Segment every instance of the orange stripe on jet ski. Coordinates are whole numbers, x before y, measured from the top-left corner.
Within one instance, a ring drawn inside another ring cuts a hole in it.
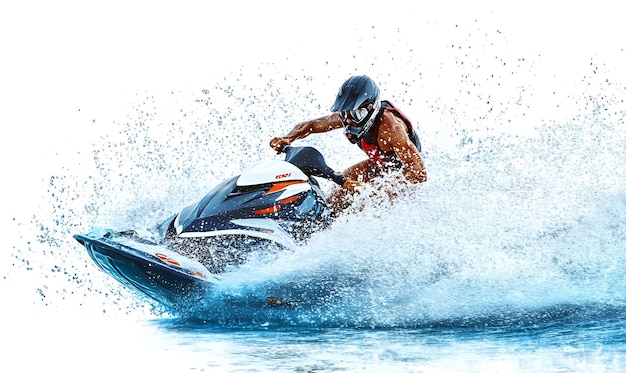
[[[192,270],[190,271],[193,276],[194,274],[194,276],[199,278],[206,279],[206,276],[202,273],[198,271],[194,270]]]
[[[266,195],[280,191],[291,185],[298,184],[306,183],[306,181],[298,180],[294,180],[296,181],[291,181],[279,182],[273,185],[266,193]]]
[[[156,253],[155,256],[165,263],[180,267],[180,264],[176,261],[175,260],[170,258],[164,254],[158,253]]]
[[[289,197],[284,199],[279,202],[282,204],[286,204],[288,203],[297,201],[300,197],[301,196],[296,195],[295,196]]]
[[[281,207],[278,205],[276,205],[271,207],[257,210],[254,211],[254,213],[259,215],[269,213],[274,213],[279,211]]]

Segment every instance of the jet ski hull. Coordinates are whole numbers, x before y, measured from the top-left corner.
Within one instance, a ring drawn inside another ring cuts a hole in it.
[[[123,285],[165,305],[176,306],[186,302],[200,300],[211,287],[211,274],[199,267],[192,267],[186,266],[175,253],[171,252],[165,248],[145,240],[139,243],[115,232],[108,232],[101,236],[95,235],[74,235],[75,239],[84,246],[90,256],[97,266]],[[151,252],[140,250],[131,246],[131,244],[146,246],[153,246]]]
[[[272,260],[278,252],[295,248],[309,238],[311,234],[327,227],[332,219],[330,208],[315,177],[323,177],[343,185],[345,178],[328,167],[319,151],[310,147],[285,147],[285,161],[271,160],[257,162],[244,170],[240,175],[225,179],[197,202],[184,208],[158,226],[159,236],[158,243],[139,237],[134,231],[118,232],[107,229],[98,229],[86,234],[78,234],[73,237],[83,245],[97,266],[125,286],[166,305],[190,305],[189,301],[201,301],[228,269],[242,265],[252,257],[258,260]]]

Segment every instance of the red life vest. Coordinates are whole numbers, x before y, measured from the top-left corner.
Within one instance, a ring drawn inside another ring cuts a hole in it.
[[[377,143],[379,127],[382,121],[383,112],[386,110],[391,111],[406,124],[410,140],[415,144],[419,152],[421,152],[421,144],[418,136],[414,129],[410,120],[398,109],[394,105],[388,101],[381,101],[381,109],[372,126],[370,129],[357,144],[367,155],[371,166],[378,171],[387,168],[399,168],[403,165],[394,151],[387,152],[383,151]]]

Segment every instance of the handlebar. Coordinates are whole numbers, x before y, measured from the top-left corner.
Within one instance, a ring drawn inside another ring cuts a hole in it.
[[[304,172],[307,176],[317,176],[332,180],[333,181],[341,186],[345,183],[346,179],[341,173],[335,171],[327,165],[323,156],[318,150],[312,147],[294,147],[287,145],[282,145],[279,152],[286,154],[285,161],[293,164]]]
[[[279,148],[278,152],[281,153],[287,153],[291,148],[291,146],[286,144],[284,144]]]

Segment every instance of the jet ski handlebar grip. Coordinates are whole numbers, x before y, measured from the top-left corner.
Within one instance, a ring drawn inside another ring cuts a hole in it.
[[[346,181],[346,179],[344,175],[338,172],[334,172],[329,175],[332,181],[341,186],[343,186]]]

